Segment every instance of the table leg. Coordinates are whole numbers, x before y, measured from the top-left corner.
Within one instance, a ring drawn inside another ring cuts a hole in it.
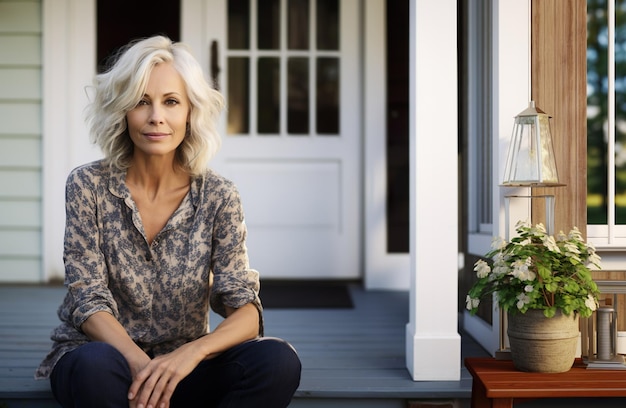
[[[471,408],[492,408],[491,400],[487,398],[486,394],[486,390],[484,386],[478,379],[474,378],[472,384],[471,404]]]
[[[513,398],[499,398],[495,399],[492,399],[492,403],[491,407],[494,408],[512,408],[513,406]]]

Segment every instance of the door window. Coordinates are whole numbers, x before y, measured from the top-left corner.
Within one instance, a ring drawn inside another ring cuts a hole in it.
[[[283,9],[279,0],[264,1],[230,0],[228,4],[227,74],[229,87],[226,91],[229,103],[227,133],[232,136],[273,136],[298,137],[337,136],[340,132],[340,102],[339,11],[339,2],[327,0],[288,0]],[[256,89],[250,89],[249,84],[257,84]],[[256,13],[252,12],[251,7],[256,8]]]

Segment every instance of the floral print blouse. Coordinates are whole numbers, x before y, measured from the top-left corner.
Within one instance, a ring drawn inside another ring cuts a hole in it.
[[[150,245],[147,241],[139,212],[125,183],[125,172],[111,167],[102,160],[74,169],[68,177],[66,188],[66,222],[64,246],[65,281],[68,291],[58,311],[61,324],[52,331],[53,348],[34,374],[36,378],[47,378],[58,361],[64,354],[90,341],[80,328],[83,322],[94,313],[104,310],[116,317],[134,341],[148,354],[154,356],[172,351],[181,345],[206,334],[208,330],[209,305],[218,314],[225,316],[225,306],[237,308],[251,302],[259,309],[262,336],[262,308],[259,296],[259,276],[257,271],[250,269],[245,241],[246,231],[240,197],[233,183],[208,169],[203,176],[192,178],[189,193]]]

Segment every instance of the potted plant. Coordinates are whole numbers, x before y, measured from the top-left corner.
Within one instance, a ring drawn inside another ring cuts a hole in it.
[[[547,234],[545,227],[541,223],[534,226],[526,222],[520,222],[515,226],[516,236],[508,242],[498,236],[492,241],[492,248],[484,257],[491,259],[491,264],[482,259],[474,264],[478,279],[469,290],[466,300],[466,308],[474,315],[481,301],[495,294],[497,305],[508,314],[508,331],[512,360],[519,370],[556,372],[567,371],[573,363],[578,342],[579,317],[590,317],[598,305],[598,288],[592,277],[589,264],[600,268],[600,259],[592,244],[585,242],[579,230],[575,227],[566,235],[561,232],[555,237]],[[567,339],[566,344],[556,344],[552,348],[552,343],[561,338]],[[538,355],[541,350],[547,351],[549,355]],[[540,343],[534,341],[535,336]]]

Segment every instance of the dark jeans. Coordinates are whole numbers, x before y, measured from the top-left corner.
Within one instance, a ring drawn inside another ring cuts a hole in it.
[[[196,369],[178,384],[171,400],[171,407],[213,407],[274,408],[287,407],[300,382],[301,364],[296,352],[288,343],[276,338],[262,338],[240,344],[213,359],[201,362]],[[114,348],[106,343],[91,342],[65,355],[54,368],[50,379],[53,393],[58,402],[65,408],[128,407],[127,395],[132,379],[128,365],[124,357]]]

